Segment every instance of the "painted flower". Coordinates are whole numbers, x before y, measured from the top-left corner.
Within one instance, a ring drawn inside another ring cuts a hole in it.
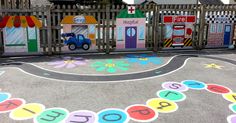
[[[123,71],[127,71],[128,69],[127,67],[130,65],[128,64],[123,61],[116,61],[109,59],[107,60],[103,61],[105,62],[101,61],[96,62],[90,66],[92,66],[93,67],[97,69],[95,70],[99,72],[104,71],[106,71],[110,73],[114,73],[118,71],[119,70]]]
[[[59,60],[53,61],[47,64],[53,66],[55,67],[53,68],[67,68],[69,69],[74,68],[78,66],[85,65],[87,64],[87,60],[83,59],[85,58],[79,57],[65,57]]]
[[[156,64],[160,65],[158,64],[162,64],[162,59],[157,57],[156,55],[141,54],[139,55],[129,54],[131,55],[127,55],[128,61],[132,63],[138,63],[142,65],[146,65],[150,63]]]

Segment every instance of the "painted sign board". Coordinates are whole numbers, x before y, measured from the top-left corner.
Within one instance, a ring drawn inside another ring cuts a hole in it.
[[[164,23],[195,23],[196,21],[196,16],[189,15],[187,16],[164,16]]]

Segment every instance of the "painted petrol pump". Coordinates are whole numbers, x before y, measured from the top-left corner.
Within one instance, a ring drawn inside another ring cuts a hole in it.
[[[164,47],[185,47],[192,46],[192,41],[194,25],[193,25],[196,21],[196,17],[191,15],[183,16],[171,15],[173,16],[164,16],[164,19],[163,19],[165,26],[165,34],[164,43]]]
[[[173,42],[172,44],[173,48],[175,46],[184,46],[185,32],[185,26],[183,25],[174,25],[173,28],[173,32],[172,36]]]

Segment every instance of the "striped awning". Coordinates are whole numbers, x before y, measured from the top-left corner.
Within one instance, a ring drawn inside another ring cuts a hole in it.
[[[19,27],[27,28],[25,27],[35,27],[40,28],[42,27],[42,23],[34,16],[5,16],[1,19],[0,20],[0,28],[4,28],[6,27],[10,28],[14,27],[18,28]]]

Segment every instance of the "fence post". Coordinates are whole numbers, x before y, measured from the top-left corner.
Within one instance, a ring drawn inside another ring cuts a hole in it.
[[[109,40],[110,36],[109,38],[110,34],[110,4],[107,4],[106,7],[106,34],[105,38],[106,46],[106,54],[109,54],[110,52],[110,41]]]
[[[160,19],[160,6],[156,4],[155,6],[155,10],[156,10],[154,14],[155,14],[155,19],[154,20],[156,24],[154,30],[154,51],[157,52],[159,50],[161,50],[160,41],[160,34],[159,36],[160,31],[159,33],[160,29],[159,31],[160,25],[159,21]]]
[[[47,15],[47,33],[48,47],[48,55],[52,55],[52,27],[51,23],[52,25],[51,20],[51,5],[47,6],[47,13],[46,11]]]
[[[205,22],[205,16],[206,12],[205,9],[205,5],[201,5],[200,8],[200,26],[198,27],[200,27],[198,31],[198,35],[199,37],[198,40],[199,38],[198,48],[200,51],[203,47],[204,34]]]

